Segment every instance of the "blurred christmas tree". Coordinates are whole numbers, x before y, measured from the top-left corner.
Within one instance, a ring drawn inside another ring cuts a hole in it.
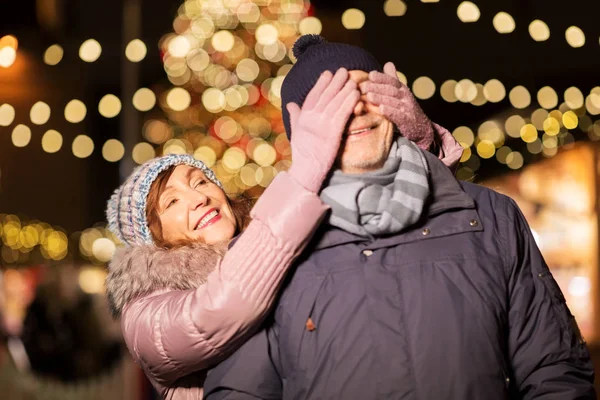
[[[294,60],[291,48],[300,34],[321,32],[321,22],[313,16],[309,0],[186,0],[180,7],[173,24],[174,32],[163,37],[160,42],[164,67],[170,81],[175,87],[167,89],[161,96],[160,106],[167,116],[166,120],[148,120],[144,127],[144,135],[147,140],[160,146],[158,153],[190,153],[213,168],[230,194],[246,193],[253,196],[259,195],[277,173],[289,167],[291,153],[281,118],[281,85]]]

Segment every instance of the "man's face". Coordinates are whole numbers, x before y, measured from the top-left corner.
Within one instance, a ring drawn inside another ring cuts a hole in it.
[[[368,102],[363,95],[356,106],[350,119],[341,145],[341,149],[336,164],[344,173],[363,173],[380,169],[384,164],[388,156],[394,136],[393,124],[379,113],[379,107]],[[350,78],[358,84],[368,79],[368,73],[360,70],[353,70],[349,72]]]

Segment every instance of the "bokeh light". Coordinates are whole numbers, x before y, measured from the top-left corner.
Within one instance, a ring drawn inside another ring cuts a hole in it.
[[[464,148],[468,148],[473,145],[474,141],[474,134],[472,130],[468,127],[464,126],[458,126],[452,133],[452,134],[456,141],[460,143]]]
[[[146,57],[147,53],[147,48],[145,44],[142,40],[138,39],[133,39],[126,47],[125,54],[128,60],[132,62],[140,62]]]
[[[571,47],[578,48],[584,46],[585,42],[585,35],[579,27],[575,26],[572,26],[567,29],[565,33],[565,37],[567,42]]]
[[[455,90],[457,82],[454,80],[447,80],[441,85],[440,90],[440,94],[442,98],[446,101],[450,103],[458,102],[458,98],[456,97]]]
[[[17,54],[16,50],[10,47],[0,47],[0,67],[7,68],[13,65],[16,60]]]
[[[16,147],[23,147],[27,146],[30,142],[31,138],[31,130],[27,125],[19,124],[13,129],[11,137],[13,145]]]
[[[562,121],[562,117],[563,113],[559,110],[553,110],[547,116],[555,119],[560,123]]]
[[[514,151],[507,155],[506,159],[506,163],[508,167],[514,170],[520,169],[523,165],[524,161],[524,159],[521,153],[516,151]]]
[[[64,53],[63,49],[59,44],[54,44],[49,47],[44,53],[43,57],[44,61],[47,65],[54,66],[58,64],[62,60]]]
[[[264,166],[262,167],[268,166],[273,164],[276,160],[277,155],[275,149],[268,143],[265,142],[260,144],[254,149],[252,157],[256,162],[260,166]]]
[[[550,36],[550,31],[547,24],[543,21],[536,19],[530,23],[528,30],[530,35],[532,39],[539,42],[548,40]]]
[[[456,84],[455,89],[455,95],[460,102],[468,103],[472,101],[476,98],[477,94],[477,88],[475,84],[471,80],[467,79],[462,79]]]
[[[462,22],[467,23],[476,22],[480,17],[480,12],[478,7],[473,3],[469,1],[464,1],[457,7],[457,13],[458,17]]]
[[[256,39],[258,43],[265,46],[273,44],[277,42],[279,35],[277,28],[273,24],[269,23],[264,23],[257,28],[255,33]]]
[[[384,4],[384,11],[387,16],[394,17],[406,15],[405,14],[407,10],[407,5],[401,0],[386,0]]]
[[[565,91],[564,95],[564,99],[567,106],[572,109],[578,109],[584,106],[584,98],[582,92],[576,87],[570,87]]]
[[[548,117],[549,113],[545,109],[541,108],[534,111],[531,116],[531,123],[535,126],[537,130],[543,130],[543,126],[544,122]]]
[[[520,130],[520,136],[523,141],[527,143],[530,143],[535,141],[538,137],[538,132],[535,126],[531,124],[527,124],[523,126],[522,126]]]
[[[495,153],[496,149],[496,148],[493,142],[488,140],[482,140],[478,143],[477,148],[477,152],[480,157],[486,159],[493,157]]]
[[[205,70],[210,63],[210,57],[207,52],[203,49],[195,49],[189,53],[186,59],[188,67],[192,70],[196,72],[200,72]]]
[[[320,34],[322,30],[322,23],[318,18],[310,16],[311,17],[306,17],[301,20],[299,24],[299,31],[302,35],[307,34]]]
[[[105,283],[107,272],[101,268],[94,268],[87,267],[82,268],[78,276],[78,282],[79,286],[84,293],[91,294],[103,294],[105,291]],[[94,250],[95,248],[94,256],[99,255],[101,259],[97,259],[102,262],[106,262],[110,260],[110,258],[106,259],[109,254],[113,254],[115,250],[110,251],[114,247],[114,243],[110,248],[110,245],[99,242],[99,246],[94,243]],[[100,240],[107,240],[112,243],[109,239],[101,238]]]
[[[408,85],[408,81],[406,75],[399,71],[397,71],[397,75],[400,82],[401,82],[405,85]]]
[[[534,154],[538,154],[542,152],[542,142],[539,138],[534,141],[530,143],[527,143],[527,149],[529,153]]]
[[[80,158],[86,158],[90,156],[93,152],[94,148],[94,142],[89,136],[85,135],[79,135],[73,140],[72,147],[72,151],[75,157]]]
[[[43,150],[48,153],[54,153],[58,152],[61,148],[63,143],[63,139],[61,134],[55,130],[49,130],[43,135],[41,143]]]
[[[30,111],[30,116],[31,122],[37,125],[42,125],[48,122],[50,118],[51,112],[49,105],[41,101],[35,103],[32,107]]]
[[[494,16],[493,21],[493,26],[499,33],[504,34],[510,33],[514,31],[516,25],[514,20],[512,16],[505,12],[499,12]]]
[[[109,139],[104,143],[102,150],[102,154],[105,160],[111,162],[116,162],[122,159],[125,153],[125,149],[123,145],[119,140],[115,139]]]
[[[521,109],[525,108],[530,105],[531,101],[531,97],[529,91],[523,86],[516,86],[510,91],[509,95],[509,99],[514,108]]]
[[[173,131],[169,124],[162,120],[150,120],[145,123],[143,130],[143,136],[150,142],[156,144],[160,144],[164,143],[173,137]]]
[[[511,115],[505,122],[505,129],[508,135],[513,138],[519,138],[521,135],[521,129],[526,123],[523,117],[519,115]]]
[[[550,109],[555,108],[558,104],[558,96],[555,90],[549,86],[545,86],[538,91],[537,96],[537,100],[540,105],[541,106],[546,109]]]
[[[240,22],[245,23],[256,23],[259,19],[261,14],[259,7],[255,3],[251,2],[241,3],[238,8],[237,13],[238,19],[239,17]]]
[[[226,99],[224,93],[220,90],[216,88],[209,88],[203,92],[202,97],[202,102],[207,111],[214,113],[218,113],[222,111],[225,107],[226,103]]]
[[[512,151],[510,147],[506,146],[503,146],[497,150],[496,153],[496,160],[502,164],[506,164],[506,160],[508,156]]]
[[[183,36],[177,36],[169,41],[168,48],[168,52],[174,57],[181,58],[185,58],[189,53],[191,49],[191,45],[190,41],[187,37]]]
[[[477,134],[478,139],[481,141],[485,140],[493,143],[496,148],[500,147],[504,144],[505,136],[500,126],[497,122],[492,120],[488,120],[481,124],[478,129]]]
[[[586,97],[585,104],[585,105],[587,112],[591,115],[596,115],[600,114],[600,94],[592,92]]]
[[[578,120],[578,116],[572,111],[567,111],[567,112],[563,114],[562,119],[563,125],[568,129],[575,129],[578,125],[579,121]]]
[[[7,35],[0,38],[0,67],[9,68],[16,61],[18,45],[18,40],[13,35]]]
[[[120,113],[122,106],[120,99],[116,96],[112,94],[107,94],[100,100],[98,108],[99,112],[103,117],[108,118],[114,118]]]
[[[462,163],[463,163],[467,161],[471,158],[472,154],[471,148],[470,147],[466,147],[463,149],[463,153],[459,161]]]
[[[203,162],[210,168],[215,164],[217,159],[217,155],[214,149],[209,146],[200,146],[195,150],[194,155],[195,158]]]
[[[87,109],[84,103],[78,99],[74,99],[69,102],[66,106],[64,111],[64,115],[66,120],[71,123],[78,123],[84,120],[87,113]]]
[[[164,144],[163,149],[163,155],[168,154],[187,154],[188,152],[187,146],[185,141],[180,139],[171,139]]]
[[[92,253],[97,260],[101,262],[107,262],[111,260],[116,250],[116,247],[114,242],[107,238],[98,238],[93,242],[92,249]]]
[[[223,156],[223,166],[227,172],[232,173],[239,171],[245,164],[247,159],[244,151],[237,147],[231,147],[226,150]]]
[[[471,104],[477,106],[481,106],[488,102],[487,101],[487,100],[484,93],[484,87],[481,83],[477,83],[475,84],[477,91],[476,97],[471,101]]]
[[[214,49],[220,52],[224,53],[230,51],[233,47],[235,43],[234,36],[230,31],[226,30],[221,30],[213,35],[211,42]]]
[[[166,100],[168,107],[175,111],[184,111],[190,106],[191,102],[191,95],[186,89],[182,88],[172,88],[167,95]]]
[[[423,100],[431,98],[435,93],[436,88],[435,84],[432,79],[426,76],[423,76],[418,78],[413,82],[412,89],[414,95],[418,98]]]
[[[548,117],[544,122],[543,125],[543,129],[546,135],[554,136],[558,134],[560,130],[560,123],[556,119],[552,117]]]
[[[256,170],[256,174],[255,178],[258,183],[261,187],[266,187],[270,184],[277,174],[277,170],[271,166],[267,166],[265,167],[261,167]]]
[[[354,8],[350,8],[345,11],[342,15],[342,23],[345,28],[349,30],[355,30],[360,29],[364,26],[366,19],[364,12],[358,9]]]
[[[132,102],[135,108],[140,111],[145,112],[150,110],[155,107],[156,101],[156,96],[152,90],[147,88],[139,88],[135,93],[133,97]]]
[[[240,80],[247,82],[252,82],[257,78],[260,71],[260,67],[256,61],[251,59],[243,59],[237,64],[236,69],[236,73]]]
[[[0,126],[8,126],[12,124],[15,118],[15,110],[13,106],[5,103],[5,104],[0,105]]]
[[[79,55],[82,60],[89,63],[95,62],[100,56],[102,52],[102,48],[99,42],[94,39],[87,39],[81,46],[79,50]]]
[[[496,103],[501,101],[505,98],[506,94],[506,90],[503,84],[499,80],[495,79],[491,79],[486,82],[483,88],[483,93],[486,99],[492,103]]]
[[[142,142],[135,145],[132,152],[132,157],[134,161],[138,164],[142,164],[151,159],[155,157],[156,155],[154,147],[150,143]]]

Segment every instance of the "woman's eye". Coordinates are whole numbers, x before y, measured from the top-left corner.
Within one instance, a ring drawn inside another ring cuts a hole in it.
[[[199,181],[195,184],[195,188],[196,187],[206,184],[208,182],[205,180],[201,180]]]
[[[171,207],[173,205],[177,203],[177,199],[172,199],[174,200],[169,201],[166,207],[167,209]]]

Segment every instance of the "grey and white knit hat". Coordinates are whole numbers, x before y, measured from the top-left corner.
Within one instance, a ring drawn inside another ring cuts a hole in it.
[[[187,154],[171,154],[155,158],[137,167],[124,183],[115,191],[108,202],[106,212],[109,230],[115,235],[127,246],[154,243],[146,218],[146,212],[147,198],[152,184],[160,173],[173,166],[182,165],[188,165],[199,169],[213,182],[222,188],[222,184],[216,177],[213,171],[202,162]]]

